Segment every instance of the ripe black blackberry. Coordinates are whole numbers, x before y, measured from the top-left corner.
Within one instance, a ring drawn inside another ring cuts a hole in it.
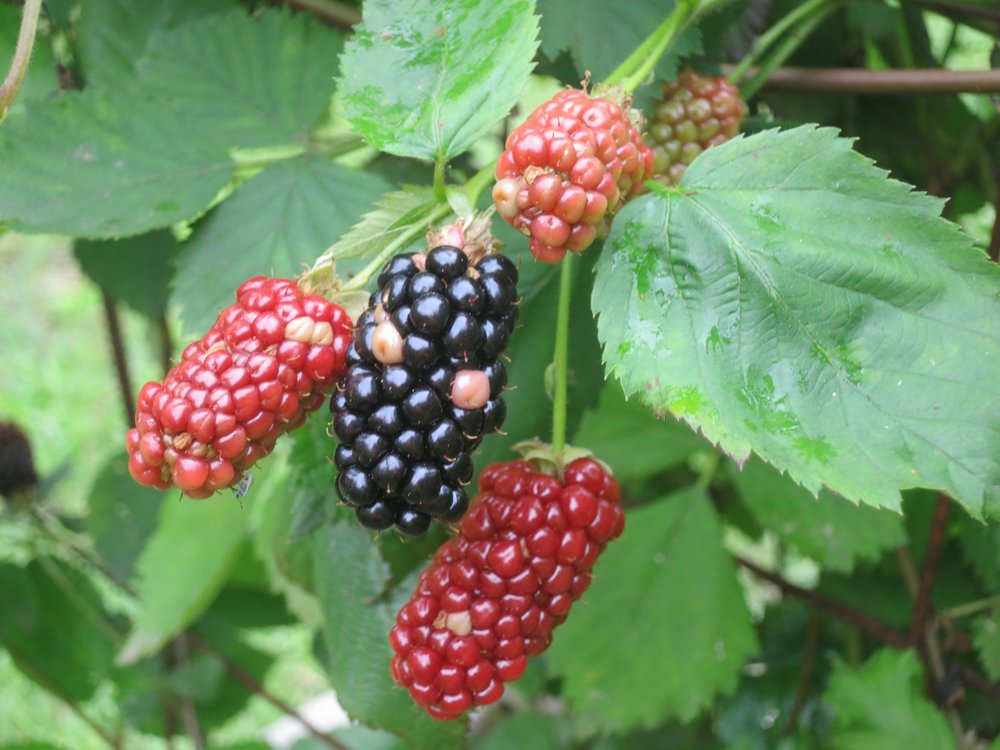
[[[31,448],[28,438],[15,424],[8,422],[0,422],[0,496],[12,497],[17,493],[33,486],[39,481],[33,462]]]
[[[517,316],[517,269],[509,259],[484,249],[482,244],[461,243],[464,248],[442,243],[425,254],[400,254],[389,260],[377,279],[378,289],[356,324],[354,340],[347,353],[348,368],[331,400],[334,431],[340,443],[333,458],[338,471],[336,490],[342,500],[355,507],[359,522],[373,529],[386,529],[394,524],[400,532],[410,535],[424,534],[432,518],[456,522],[466,511],[469,500],[465,489],[475,473],[470,455],[486,434],[500,430],[507,411],[501,397],[507,373],[499,358],[506,347]]]

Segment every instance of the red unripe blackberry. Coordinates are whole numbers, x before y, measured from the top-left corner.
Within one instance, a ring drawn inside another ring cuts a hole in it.
[[[416,591],[399,612],[389,637],[394,654],[390,673],[434,719],[454,719],[470,708],[495,702],[503,694],[503,683],[516,680],[524,673],[528,657],[542,653],[551,643],[553,629],[565,620],[573,602],[589,588],[592,567],[608,542],[621,534],[625,522],[617,483],[601,464],[589,458],[579,458],[566,465],[561,481],[527,460],[492,464],[480,474],[479,493],[458,527],[458,534],[439,548],[430,566],[420,576]]]
[[[738,88],[725,77],[701,77],[690,68],[679,74],[677,81],[664,83],[663,98],[656,103],[647,138],[654,157],[654,170],[658,180],[667,184],[678,184],[688,165],[708,147],[720,144],[736,136],[746,113],[746,107],[740,98]]]
[[[555,263],[561,260],[567,251],[580,252],[606,233],[612,218],[625,201],[641,192],[645,180],[653,174],[652,152],[643,144],[638,128],[632,123],[630,105],[577,90],[563,90],[537,109],[507,138],[506,149],[497,162],[493,199],[498,213],[511,225],[529,237],[531,253],[542,262]]]
[[[304,293],[293,280],[252,277],[238,288],[235,303],[224,310],[205,336],[185,348],[180,362],[170,370],[162,382],[147,382],[139,393],[135,427],[127,434],[130,473],[139,483],[163,489],[175,485],[191,498],[204,498],[239,481],[244,472],[273,449],[278,436],[300,425],[308,414],[318,408],[343,372],[352,329],[349,315],[340,307],[316,295]]]
[[[12,497],[17,493],[28,489],[38,483],[38,478],[33,461],[30,442],[22,430],[15,424],[8,422],[0,422],[0,496]]]

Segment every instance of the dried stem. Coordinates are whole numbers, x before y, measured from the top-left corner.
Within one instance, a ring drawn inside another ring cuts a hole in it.
[[[117,373],[121,398],[125,409],[128,427],[132,427],[135,423],[135,406],[133,394],[120,321],[115,301],[106,291],[102,290],[103,304],[109,341],[111,345],[114,364]]]
[[[950,506],[950,499],[941,492],[938,497],[934,512],[929,538],[918,588],[915,597],[915,604],[911,619],[910,638],[913,643],[917,643],[925,628],[936,571],[944,538],[945,527]]]
[[[980,70],[958,71],[935,69],[878,70],[843,68],[822,68],[780,67],[773,71],[764,85],[766,89],[839,94],[903,94],[908,95],[921,94],[1000,93],[1000,70]],[[733,68],[723,65],[723,71],[729,72]],[[754,69],[747,72],[753,76]]]

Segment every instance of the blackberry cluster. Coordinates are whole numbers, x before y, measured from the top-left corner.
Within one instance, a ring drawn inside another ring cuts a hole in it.
[[[10,497],[37,484],[38,478],[33,461],[30,442],[22,430],[13,423],[0,421],[0,496]]]
[[[498,431],[507,413],[501,396],[507,373],[499,358],[505,349],[517,317],[517,268],[502,255],[488,254],[471,262],[464,250],[444,244],[425,254],[400,254],[391,259],[382,270],[368,308],[357,320],[354,340],[347,353],[348,369],[331,401],[334,431],[340,443],[333,458],[338,471],[336,490],[341,499],[355,507],[359,522],[372,529],[385,529],[395,524],[400,532],[410,535],[424,534],[432,517],[447,521],[459,520],[469,505],[465,489],[475,473],[470,454],[487,434]]]
[[[582,457],[566,465],[562,481],[524,460],[493,464],[480,472],[480,494],[458,528],[459,534],[440,547],[431,565],[422,572],[415,592],[399,612],[388,640],[395,654],[390,666],[394,682],[408,689],[412,698],[435,719],[449,720],[474,707],[495,702],[504,692],[503,684],[520,678],[529,658],[545,651],[552,642],[553,630],[567,618],[572,605],[589,587],[594,566],[607,544],[621,534],[625,524],[617,481],[595,460]]]

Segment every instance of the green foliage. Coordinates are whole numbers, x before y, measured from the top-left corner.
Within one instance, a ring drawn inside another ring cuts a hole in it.
[[[987,675],[994,681],[1000,680],[1000,609],[995,609],[991,614],[977,619],[973,626],[974,642],[979,654],[979,658]]]
[[[598,268],[593,300],[607,369],[654,408],[672,410],[741,460],[752,450],[814,492],[823,484],[849,498],[898,509],[900,488],[923,486],[946,490],[975,514],[999,512],[1000,473],[995,384],[1000,274],[955,227],[939,219],[940,203],[887,179],[830,130],[804,127],[789,131],[769,131],[709,149],[691,165],[678,189],[634,201],[617,219]]]
[[[482,0],[441,0],[431,8],[417,0],[367,0],[364,9],[364,21],[347,45],[342,62],[342,93],[346,115],[356,130],[377,148],[397,155],[428,159],[449,158],[463,153],[513,107],[531,70],[536,43],[537,21],[532,0],[493,3]]]

